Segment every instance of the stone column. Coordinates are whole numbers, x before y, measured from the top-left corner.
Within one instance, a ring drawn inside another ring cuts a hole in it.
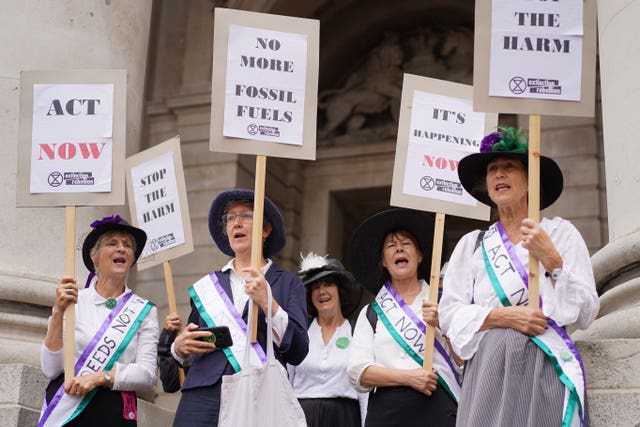
[[[46,322],[53,302],[54,288],[64,271],[65,208],[16,208],[16,188],[20,87],[20,71],[25,70],[83,69],[119,68],[128,70],[127,107],[127,155],[139,152],[145,74],[152,1],[114,2],[110,0],[69,0],[62,2],[43,2],[34,0],[4,2],[0,22],[5,42],[0,45],[0,101],[0,139],[3,144],[3,154],[0,159],[0,228],[3,233],[0,249],[0,364],[26,364],[39,367],[40,346],[46,330]],[[124,206],[108,208],[77,208],[77,232],[79,243],[93,218],[115,212],[130,216]],[[3,401],[0,417],[3,425],[16,425],[11,408],[12,402]],[[76,278],[83,283],[87,272],[76,252]],[[21,404],[18,400],[12,403],[20,408]]]
[[[640,411],[640,333],[638,328],[640,316],[639,278],[640,244],[639,220],[640,200],[637,196],[640,171],[636,163],[640,155],[640,146],[637,142],[640,126],[637,116],[640,105],[640,81],[636,78],[640,73],[640,46],[632,41],[637,32],[637,22],[640,17],[640,2],[627,0],[598,0],[599,45],[603,130],[609,237],[609,243],[592,257],[596,286],[602,295],[599,317],[587,331],[579,331],[573,335],[580,347],[588,374],[592,425],[621,426],[636,425]]]
[[[637,77],[640,73],[640,45],[632,41],[637,32],[637,22],[640,17],[640,2],[625,0],[598,0],[598,19],[600,51],[600,67],[602,94],[603,128],[607,190],[607,201],[609,220],[609,237],[611,242],[630,233],[637,231],[639,223],[638,216],[631,213],[640,211],[640,200],[637,196],[640,171],[636,163],[640,157],[640,145],[637,140],[640,130],[640,121],[636,118],[640,107],[640,82]]]

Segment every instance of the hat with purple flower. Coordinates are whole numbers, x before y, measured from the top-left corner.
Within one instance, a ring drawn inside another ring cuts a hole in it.
[[[118,215],[110,215],[94,221],[90,225],[92,229],[83,242],[82,252],[84,264],[91,273],[95,273],[95,267],[91,255],[91,251],[101,236],[107,232],[112,231],[119,231],[129,234],[133,238],[135,245],[133,264],[135,264],[137,260],[140,256],[146,243],[147,237],[146,232],[139,228],[130,225],[122,218]]]
[[[525,133],[512,127],[505,127],[486,135],[482,140],[480,146],[480,152],[471,154],[461,159],[458,166],[458,173],[460,181],[467,192],[479,201],[490,206],[496,206],[488,195],[486,184],[487,165],[496,158],[516,158],[528,169],[528,140]],[[544,209],[554,203],[561,194],[563,187],[563,175],[557,163],[549,157],[540,156],[540,208]]]

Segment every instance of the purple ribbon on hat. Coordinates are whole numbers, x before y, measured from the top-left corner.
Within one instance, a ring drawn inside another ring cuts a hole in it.
[[[112,216],[107,216],[103,217],[103,219],[96,220],[89,225],[93,228],[96,228],[106,223],[113,223],[117,224],[121,222],[122,218],[118,215],[110,215]]]
[[[480,153],[488,153],[492,151],[493,145],[502,140],[502,132],[492,132],[484,137],[481,142],[480,149]]]

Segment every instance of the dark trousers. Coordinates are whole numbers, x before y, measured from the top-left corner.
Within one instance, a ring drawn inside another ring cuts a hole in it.
[[[199,387],[182,391],[182,395],[175,416],[173,427],[217,427],[220,408],[221,385],[222,381],[221,379],[211,386]]]

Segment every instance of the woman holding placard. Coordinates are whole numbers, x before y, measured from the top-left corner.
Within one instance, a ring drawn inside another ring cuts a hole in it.
[[[499,220],[484,231],[476,230],[462,237],[452,254],[444,284],[444,292],[440,306],[440,318],[443,329],[459,356],[467,360],[459,409],[458,426],[540,426],[579,425],[587,421],[584,371],[578,351],[564,329],[570,324],[584,329],[595,319],[599,306],[588,250],[580,234],[572,224],[558,217],[542,220],[539,224],[528,217],[527,139],[519,130],[506,128],[486,136],[482,141],[480,151],[461,159],[458,168],[460,180],[465,189],[479,201],[497,208]],[[552,204],[561,194],[564,178],[558,166],[551,158],[540,156],[540,203],[542,210]],[[530,254],[540,261],[540,309],[527,306],[528,294],[528,266]]]
[[[460,389],[458,369],[453,361],[446,342],[439,330],[437,303],[428,301],[429,286],[425,279],[430,268],[433,242],[434,216],[426,213],[407,209],[392,209],[370,217],[356,230],[349,248],[349,258],[355,278],[375,295],[374,301],[360,312],[355,328],[349,356],[348,373],[351,384],[360,392],[371,392],[365,423],[366,427],[398,425],[407,426],[454,426],[456,421],[457,399]],[[434,363],[435,371],[429,372],[422,367],[427,323],[436,328]]]
[[[47,388],[45,403],[38,426],[137,426],[136,391],[152,390],[156,382],[156,350],[158,338],[157,310],[153,304],[133,293],[127,285],[128,272],[141,254],[146,242],[146,234],[143,230],[129,225],[117,215],[103,218],[91,224],[92,230],[85,238],[82,249],[84,264],[97,278],[94,284],[79,291],[73,278],[63,277],[56,289],[55,302],[41,353],[42,371],[51,381]],[[75,377],[64,383],[63,324],[63,315],[68,305],[75,302]]]
[[[173,343],[172,354],[182,365],[189,368],[182,390],[182,395],[173,426],[217,426],[220,409],[220,399],[223,375],[231,375],[247,367],[241,366],[246,351],[250,352],[251,366],[258,366],[266,361],[265,350],[267,345],[274,346],[276,358],[283,364],[298,365],[308,353],[308,339],[306,331],[306,309],[304,289],[298,277],[286,271],[269,259],[283,248],[286,240],[283,219],[275,204],[265,197],[264,204],[264,221],[262,233],[263,257],[260,270],[251,267],[254,192],[249,190],[238,189],[221,192],[213,201],[209,213],[209,231],[219,249],[225,254],[234,257],[219,271],[213,272],[196,282],[190,289],[192,309],[187,325]],[[248,308],[253,299],[259,307],[257,342],[249,348],[245,348],[247,330]],[[215,343],[203,340],[212,336],[212,332],[196,331],[200,327],[227,326],[233,339],[232,346],[221,348]],[[264,314],[268,306],[268,285],[272,290],[273,342],[267,343],[267,328]]]

